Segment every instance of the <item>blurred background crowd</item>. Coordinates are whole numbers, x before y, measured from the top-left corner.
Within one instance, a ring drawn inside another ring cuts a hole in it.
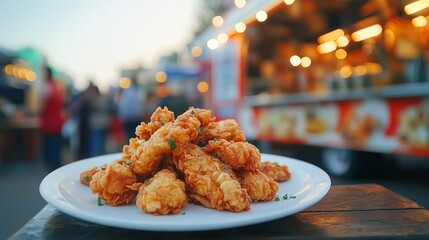
[[[408,176],[402,172],[391,171],[393,166],[419,167],[429,163],[429,24],[429,0],[336,0],[328,1],[306,0],[240,0],[132,1],[84,1],[62,2],[46,0],[36,2],[7,0],[0,3],[0,176],[1,207],[9,200],[3,192],[28,206],[27,192],[36,196],[34,206],[17,214],[26,220],[46,203],[37,195],[37,187],[43,177],[52,170],[78,160],[121,151],[141,121],[149,121],[152,112],[159,106],[166,106],[178,116],[190,106],[210,109],[217,119],[237,118],[248,139],[264,152],[276,153],[310,161],[320,160],[320,165],[334,178],[334,183],[355,183],[343,177],[370,176],[357,182],[371,181],[381,172],[387,173],[385,185],[394,188],[398,186],[413,199],[426,204],[429,196],[418,191],[427,186],[428,178],[398,180],[399,176]],[[2,211],[13,211],[0,207]],[[10,225],[13,230],[18,226]]]

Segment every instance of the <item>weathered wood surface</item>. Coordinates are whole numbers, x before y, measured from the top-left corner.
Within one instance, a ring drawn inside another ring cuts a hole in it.
[[[393,192],[379,185],[365,184],[363,185],[351,185],[333,186],[325,198],[312,207],[292,216],[256,225],[222,230],[193,232],[156,232],[131,230],[109,227],[95,224],[80,220],[62,213],[48,205],[16,233],[10,238],[15,239],[347,239],[351,238],[360,239],[429,239],[429,212],[416,203]]]

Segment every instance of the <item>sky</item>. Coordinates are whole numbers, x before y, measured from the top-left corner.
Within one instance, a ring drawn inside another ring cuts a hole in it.
[[[0,0],[0,47],[12,50],[30,46],[35,48],[44,54],[51,65],[75,79],[75,85],[81,89],[87,86],[90,78],[104,91],[112,84],[116,84],[120,76],[120,69],[142,66],[151,67],[155,65],[160,56],[167,55],[175,51],[181,51],[192,38],[197,25],[197,16],[198,0],[54,0]]]

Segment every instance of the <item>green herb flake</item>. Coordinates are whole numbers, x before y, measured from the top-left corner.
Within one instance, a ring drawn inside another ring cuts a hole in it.
[[[182,212],[181,215],[185,215],[186,213],[187,212]]]
[[[275,201],[280,201],[280,200],[279,196],[276,196]]]
[[[149,185],[150,185],[152,181],[150,179],[146,179],[148,180],[145,180],[144,184],[148,186]]]
[[[203,127],[200,127],[196,130],[199,132],[201,132],[203,129]]]
[[[291,196],[288,198],[292,199],[296,199],[296,196]]]
[[[285,194],[283,197],[284,200],[287,200],[288,198],[288,194]]]
[[[176,149],[176,144],[174,140],[173,139],[169,139],[168,142],[170,146],[170,149],[174,149],[172,150]]]
[[[125,161],[124,160],[123,165],[126,165],[131,166],[131,162]]]
[[[98,206],[103,206],[104,205],[101,198],[99,197],[98,196],[98,201],[97,202]]]
[[[160,124],[162,126],[166,125],[165,124],[165,122],[161,121]]]
[[[84,179],[85,182],[89,183],[90,179],[90,177],[89,176],[85,176]]]
[[[205,144],[199,141],[198,140],[197,145],[200,147],[204,147],[205,145]]]
[[[106,170],[106,168],[105,167],[101,167],[101,170]]]
[[[195,113],[193,109],[191,112],[191,114],[194,114]]]
[[[219,158],[219,155],[217,153],[213,153],[212,156],[216,158]]]

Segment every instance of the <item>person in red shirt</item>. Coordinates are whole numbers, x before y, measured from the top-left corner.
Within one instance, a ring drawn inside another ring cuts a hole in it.
[[[46,83],[42,90],[41,101],[40,122],[40,126],[42,138],[42,156],[51,171],[61,166],[61,155],[62,137],[61,132],[64,121],[63,118],[63,95],[59,87],[52,77],[52,70],[48,67],[45,68]]]

